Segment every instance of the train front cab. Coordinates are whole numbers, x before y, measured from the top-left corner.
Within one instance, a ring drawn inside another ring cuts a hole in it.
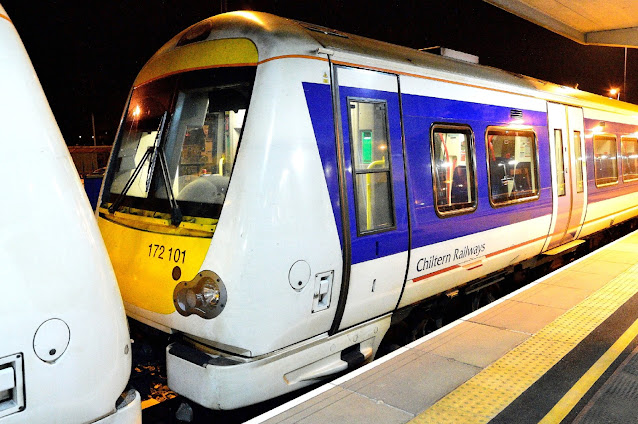
[[[170,388],[205,406],[217,409],[234,409],[316,382],[320,377],[346,369],[349,363],[371,359],[391,320],[388,314],[329,337],[336,316],[342,277],[341,246],[318,145],[308,113],[304,84],[316,84],[327,97],[319,106],[328,109],[329,125],[333,125],[329,65],[325,55],[314,60],[276,51],[287,43],[273,44],[272,35],[282,20],[270,22],[266,14],[257,17],[272,29],[260,40],[254,14],[232,13],[211,19],[222,24],[207,40],[186,40],[197,28],[176,36],[139,73],[114,147],[100,205],[98,221],[117,275],[128,316],[167,332],[181,335],[167,350],[168,383]],[[222,22],[232,18],[239,29],[246,24],[254,39],[227,37]],[[294,46],[291,52],[316,50],[317,44],[299,27],[296,34],[307,47]],[[381,164],[378,174],[387,178],[387,169]],[[396,303],[396,298],[386,302],[390,310]],[[334,129],[330,141],[334,157]],[[392,106],[398,117],[396,97]]]

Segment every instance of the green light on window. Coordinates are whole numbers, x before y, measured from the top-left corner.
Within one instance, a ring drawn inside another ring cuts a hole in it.
[[[372,130],[361,130],[362,163],[366,164],[370,164],[372,161]]]

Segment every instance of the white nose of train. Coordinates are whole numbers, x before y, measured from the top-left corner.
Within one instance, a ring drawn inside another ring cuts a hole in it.
[[[0,208],[0,398],[0,423],[48,423],[141,422],[139,394],[132,390],[123,401],[119,398],[128,381],[131,363],[130,339],[122,303],[113,271],[84,190],[31,63],[11,20],[0,5],[0,141],[2,148],[0,159],[0,178],[2,190]]]

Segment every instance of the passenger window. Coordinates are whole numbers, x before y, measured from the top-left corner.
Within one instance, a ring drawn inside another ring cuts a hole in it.
[[[577,189],[577,193],[580,193],[584,191],[584,184],[583,161],[581,145],[581,135],[580,131],[574,131],[574,147],[576,159],[576,171]]]
[[[470,212],[477,208],[477,199],[475,179],[474,152],[473,134],[471,128],[467,126],[436,125],[431,130],[431,141],[434,199],[437,213],[442,216],[447,216]]]
[[[486,137],[487,144],[490,193],[490,200],[493,206],[500,206],[525,201],[535,200],[539,198],[538,166],[536,140],[536,134],[531,130],[519,130],[504,128],[488,128]]]
[[[622,165],[623,173],[623,181],[632,181],[638,179],[638,139],[634,138],[629,138],[621,137],[621,144]]]
[[[563,150],[563,146],[562,129],[555,129],[554,132],[556,164],[557,188],[558,196],[563,196],[566,194],[565,183],[565,170]]]
[[[596,135],[593,140],[594,154],[594,160],[595,178],[596,186],[599,187],[618,183],[617,149],[617,144],[616,137],[612,135]]]
[[[358,100],[349,99],[350,138],[351,142],[358,233],[363,234],[394,227],[395,223],[391,177],[390,150],[387,123],[386,101]]]

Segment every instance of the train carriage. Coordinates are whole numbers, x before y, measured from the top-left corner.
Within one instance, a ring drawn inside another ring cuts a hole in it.
[[[97,217],[121,286],[128,315],[137,320],[176,336],[167,349],[168,384],[174,390],[211,409],[231,409],[273,397],[372,359],[394,316],[395,321],[421,301],[476,286],[475,282],[539,256],[571,248],[583,238],[637,214],[636,196],[638,107],[487,67],[470,64],[263,13],[235,12],[208,18],[177,35],[150,59],[137,76],[115,143]]]

